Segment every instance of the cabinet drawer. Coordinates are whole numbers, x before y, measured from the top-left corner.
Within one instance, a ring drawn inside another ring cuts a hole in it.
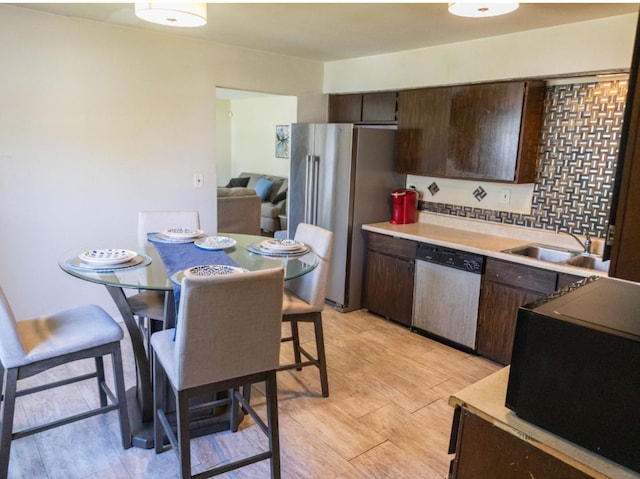
[[[543,293],[553,292],[556,288],[557,273],[555,272],[516,263],[488,258],[486,263],[485,272],[485,281],[492,281],[509,285],[515,287]]]
[[[416,258],[416,253],[417,243],[413,241],[370,232],[368,247],[369,249],[405,259],[412,260]]]

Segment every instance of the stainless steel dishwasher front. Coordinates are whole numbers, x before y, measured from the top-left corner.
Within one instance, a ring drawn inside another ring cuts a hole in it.
[[[476,350],[476,334],[482,272],[484,257],[469,253],[420,243],[417,252],[412,327],[417,330],[465,349]]]

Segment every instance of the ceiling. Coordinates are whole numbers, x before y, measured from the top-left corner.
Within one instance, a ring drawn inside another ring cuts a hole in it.
[[[330,61],[395,52],[506,34],[515,32],[638,12],[638,3],[524,3],[513,13],[498,17],[476,19],[457,17],[447,13],[447,3],[209,3],[208,8],[208,25],[197,28],[179,28],[156,25],[135,18],[133,3],[14,3],[15,6],[140,29],[198,38],[203,40],[320,61]]]

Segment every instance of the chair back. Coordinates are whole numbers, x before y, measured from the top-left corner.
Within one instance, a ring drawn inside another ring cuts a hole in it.
[[[15,317],[8,301],[1,287],[0,288],[0,331],[3,331],[0,335],[0,361],[5,368],[13,367],[21,362],[26,354],[19,334]],[[2,378],[0,378],[1,385]]]
[[[183,278],[177,322],[175,343],[176,385],[179,390],[263,371],[275,370],[279,363],[284,275],[282,267],[268,270],[215,276],[206,278]]]
[[[191,228],[200,229],[200,223],[198,211],[141,211],[138,215],[138,243],[143,246],[146,242],[148,233],[160,232],[169,228]]]
[[[304,243],[310,247],[319,259],[319,264],[314,270],[298,278],[286,282],[286,289],[310,305],[312,311],[322,311],[324,305],[326,289],[329,273],[333,243],[333,232],[320,227],[304,223],[300,223],[297,227],[294,239]]]

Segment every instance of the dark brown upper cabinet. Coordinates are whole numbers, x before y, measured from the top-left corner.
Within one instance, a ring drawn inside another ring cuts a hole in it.
[[[380,92],[378,93],[352,94],[338,95],[330,95],[329,100],[329,122],[336,123],[392,123],[396,122],[397,96],[396,92]]]
[[[459,179],[522,183],[534,182],[539,137],[541,128],[545,87],[542,81],[520,81],[430,88],[404,91],[398,93],[398,152],[396,170],[402,173]]]

